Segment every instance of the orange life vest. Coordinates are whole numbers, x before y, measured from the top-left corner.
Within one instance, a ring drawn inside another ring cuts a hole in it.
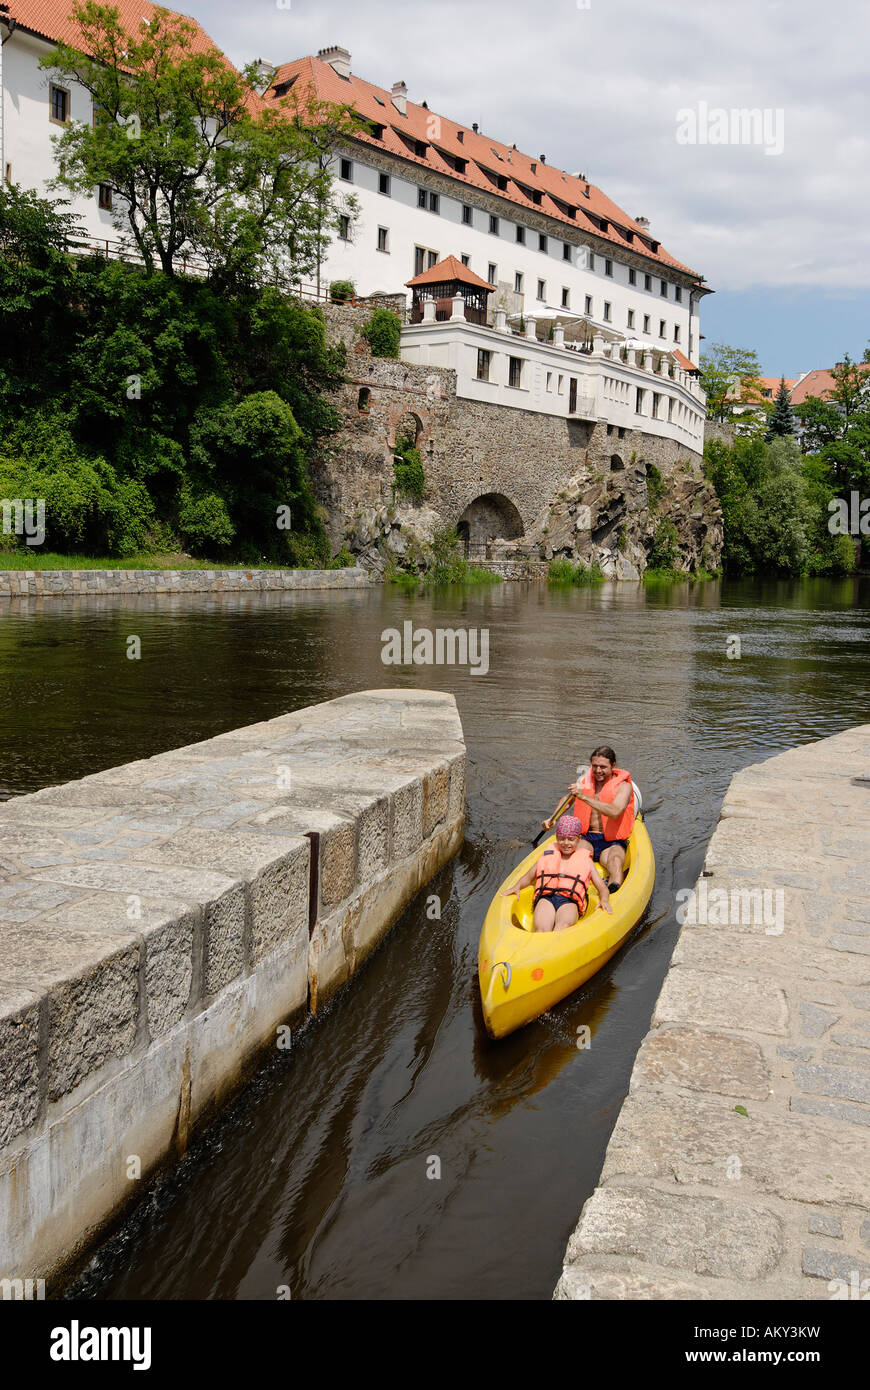
[[[584,792],[598,800],[609,803],[613,802],[618,789],[626,782],[631,783],[630,772],[615,767],[611,775],[600,791],[596,790],[591,769],[589,767],[579,782]],[[627,840],[631,834],[635,817],[633,792],[625,809],[620,816],[615,818],[601,815],[601,831],[606,841]],[[575,798],[573,813],[580,820],[584,834],[589,830],[592,812],[588,804]]]
[[[581,843],[570,856],[564,857],[558,847],[554,846],[542,853],[535,865],[535,879],[536,883],[534,900],[535,906],[543,895],[558,894],[574,901],[581,916],[585,910],[587,899],[587,887],[593,866],[593,858],[591,846]]]

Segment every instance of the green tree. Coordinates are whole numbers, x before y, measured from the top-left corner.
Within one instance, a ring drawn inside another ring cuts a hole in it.
[[[377,356],[398,359],[401,333],[401,321],[396,313],[381,306],[374,309],[371,317],[361,330],[361,335],[368,343],[373,356]]]
[[[311,97],[294,95],[266,104],[260,98],[261,79],[251,64],[240,75],[216,48],[200,51],[195,24],[158,6],[134,33],[126,30],[116,7],[93,0],[77,0],[73,7],[88,52],[60,42],[41,64],[64,80],[78,82],[92,96],[94,121],[72,122],[54,142],[60,172],[56,184],[87,195],[100,183],[112,186],[114,222],[123,239],[137,249],[150,273],[156,266],[172,277],[190,256],[202,258],[220,283],[253,283],[279,274],[297,280],[315,268],[336,217],[331,194],[330,153],[359,122],[347,108],[318,103]]]
[[[711,345],[710,351],[700,354],[700,383],[707,396],[707,419],[723,421],[728,418],[741,393],[761,400],[760,366],[757,355],[754,351],[716,343]]]
[[[780,383],[771,413],[768,417],[767,427],[765,437],[768,442],[777,436],[794,437],[794,418],[791,405],[789,392],[785,385],[784,377]]]

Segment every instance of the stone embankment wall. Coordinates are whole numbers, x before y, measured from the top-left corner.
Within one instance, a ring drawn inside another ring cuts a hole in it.
[[[867,1161],[870,1082],[870,724],[749,766],[732,779],[678,943],[609,1145],[599,1185],[586,1203],[569,1243],[557,1299],[837,1299],[866,1297],[870,1275],[870,1166]],[[757,909],[739,895],[761,891],[763,911]]]
[[[44,596],[102,595],[155,593],[164,594],[295,591],[368,587],[372,582],[371,574],[357,566],[333,570],[204,570],[144,570],[128,569],[37,571],[0,570],[0,598]]]
[[[59,1279],[139,1194],[146,1177],[174,1159],[263,1056],[287,1038],[281,1026],[302,1021],[351,976],[424,884],[460,847],[465,823],[465,749],[453,696],[431,692],[381,690],[354,694],[0,805],[0,1278]]]
[[[609,577],[638,579],[660,522],[669,521],[677,533],[680,568],[718,568],[723,542],[721,511],[713,489],[703,476],[701,456],[674,441],[645,433],[457,398],[454,371],[374,357],[359,334],[368,312],[346,306],[326,306],[330,340],[347,343],[349,379],[336,398],[345,422],[329,453],[313,469],[317,496],[327,513],[326,523],[335,550],[345,543],[364,566],[382,570],[388,559],[402,559],[404,548],[394,522],[398,508],[392,496],[394,446],[400,437],[416,438],[426,476],[426,503],[438,525],[454,526],[464,520],[483,540],[492,534],[515,542],[493,560],[510,572],[510,562],[546,562],[557,555],[600,565]],[[425,519],[402,522],[413,543],[431,534]],[[649,480],[653,467],[662,474],[662,497],[651,500]],[[568,492],[578,508],[559,508]]]

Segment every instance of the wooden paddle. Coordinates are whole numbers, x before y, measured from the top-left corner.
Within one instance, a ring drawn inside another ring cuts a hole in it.
[[[552,819],[554,824],[569,805],[573,803],[575,796],[574,792],[570,792],[565,800],[558,808]],[[532,847],[536,847],[545,834],[551,833],[551,831],[543,828],[532,841]]]

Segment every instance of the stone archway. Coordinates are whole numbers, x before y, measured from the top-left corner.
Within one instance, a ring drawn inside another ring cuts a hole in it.
[[[465,508],[457,523],[456,528],[464,547],[467,559],[485,558],[487,542],[496,539],[516,539],[524,534],[524,527],[521,515],[514,503],[501,493],[488,493],[478,497]]]
[[[424,434],[424,425],[421,417],[414,411],[405,411],[396,422],[394,439],[396,443],[400,440],[409,440],[415,447],[419,447],[421,439]]]

